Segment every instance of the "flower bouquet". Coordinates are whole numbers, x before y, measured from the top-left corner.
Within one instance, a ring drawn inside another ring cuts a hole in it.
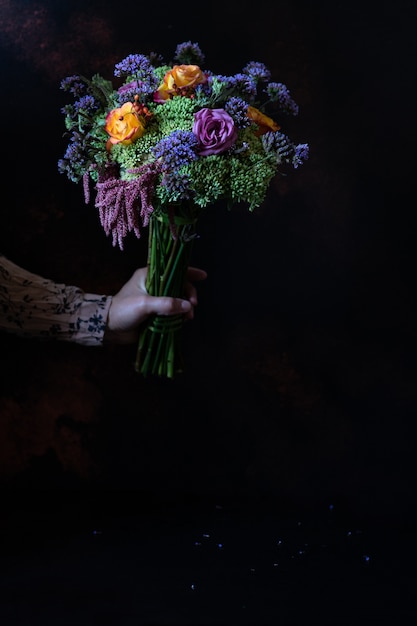
[[[58,170],[74,182],[83,181],[85,201],[89,202],[92,185],[95,192],[95,203],[103,230],[122,251],[125,236],[132,232],[140,239],[142,227],[148,227],[148,271],[146,288],[150,295],[182,297],[185,278],[200,214],[207,207],[220,200],[226,201],[228,207],[242,202],[251,212],[264,201],[271,179],[287,165],[297,168],[308,158],[309,144],[294,144],[277,123],[286,115],[298,115],[298,107],[284,84],[271,81],[271,73],[262,62],[249,62],[240,73],[230,76],[221,75],[204,68],[204,56],[198,44],[189,41],[177,45],[173,61],[167,65],[159,54],[131,54],[115,66],[114,75],[119,81],[118,88],[98,74],[92,77],[70,76],[61,81],[61,89],[72,94],[73,102],[62,108],[69,141],[64,157],[58,161]],[[180,339],[182,316],[155,316],[148,320],[140,334],[135,369],[144,375],[152,374],[172,378],[182,370]]]

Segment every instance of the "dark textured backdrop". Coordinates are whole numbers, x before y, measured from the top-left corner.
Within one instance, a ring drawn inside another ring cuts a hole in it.
[[[221,205],[205,212],[193,262],[209,271],[206,283],[199,286],[200,303],[194,320],[184,331],[185,374],[172,382],[142,380],[132,370],[132,347],[95,349],[63,344],[44,344],[1,335],[0,422],[0,480],[4,495],[62,494],[131,492],[130,499],[216,499],[265,498],[282,506],[309,508],[334,501],[350,515],[409,525],[415,522],[416,443],[413,434],[416,415],[415,246],[415,45],[416,11],[413,1],[381,2],[372,10],[357,2],[276,2],[244,9],[241,3],[191,5],[164,3],[118,7],[103,1],[0,0],[0,40],[2,187],[0,249],[14,261],[42,275],[98,293],[114,293],[137,267],[146,263],[146,240],[130,239],[123,254],[105,237],[93,208],[83,205],[82,190],[57,173],[57,161],[64,153],[61,78],[74,73],[112,75],[113,65],[129,53],[157,51],[170,58],[178,42],[199,41],[209,68],[222,73],[238,72],[250,59],[266,62],[276,79],[285,83],[300,106],[300,115],[285,126],[292,139],[310,144],[310,158],[302,168],[275,182],[262,209],[251,215],[239,209],[228,214]]]

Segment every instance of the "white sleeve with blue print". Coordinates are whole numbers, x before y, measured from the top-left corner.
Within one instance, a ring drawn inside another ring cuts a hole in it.
[[[102,345],[112,296],[85,293],[78,287],[59,284],[32,273],[16,265],[0,254],[0,330],[21,336],[49,340],[53,339],[93,346]]]

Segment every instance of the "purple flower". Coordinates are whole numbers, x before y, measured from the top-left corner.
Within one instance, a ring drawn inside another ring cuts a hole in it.
[[[176,61],[180,64],[188,64],[201,66],[205,62],[205,57],[197,43],[193,43],[190,41],[188,41],[178,45],[176,49],[175,56]]]
[[[256,80],[267,81],[271,78],[271,73],[264,63],[256,62],[249,62],[243,70],[243,73],[247,74]]]
[[[224,106],[226,111],[233,119],[238,129],[242,129],[248,127],[251,123],[247,114],[248,106],[246,101],[239,97],[231,96],[226,102]]]
[[[194,114],[194,119],[193,132],[196,136],[199,143],[197,151],[200,155],[205,156],[216,154],[221,154],[233,146],[236,141],[238,133],[237,129],[231,116],[223,109],[215,109],[203,108]]]
[[[284,113],[293,115],[297,115],[299,111],[299,108],[295,101],[291,98],[290,93],[286,85],[283,84],[283,83],[271,82],[266,86],[265,92],[268,96],[272,102],[277,102],[280,108]]]
[[[145,55],[139,54],[130,54],[124,59],[119,63],[115,65],[114,75],[118,77],[140,75],[148,75],[154,72],[151,64],[149,60]]]
[[[157,88],[159,84],[159,80],[154,72],[154,68],[149,60],[145,55],[137,54],[131,54],[115,66],[114,76],[119,77],[124,77],[128,76],[131,80],[123,85],[118,90],[119,102],[122,106],[126,101],[133,100],[134,94],[138,94],[142,103],[151,96]]]

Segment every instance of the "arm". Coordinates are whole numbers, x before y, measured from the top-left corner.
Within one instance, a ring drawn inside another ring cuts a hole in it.
[[[32,273],[11,262],[5,256],[0,256],[0,330],[21,336],[42,339],[55,339],[89,345],[100,345],[103,340],[111,300],[109,296],[85,293],[80,288],[57,283]]]
[[[136,271],[128,282],[114,296],[85,293],[80,288],[57,283],[27,271],[0,255],[0,330],[24,337],[69,341],[90,346],[102,345],[104,341],[115,343],[131,343],[137,340],[139,326],[150,314],[171,315],[181,313],[188,319],[192,319],[194,307],[198,302],[195,288],[190,281],[195,280],[203,280],[206,276],[205,272],[196,268],[189,268],[186,286],[187,299],[149,296],[145,288],[147,269],[143,268]]]

